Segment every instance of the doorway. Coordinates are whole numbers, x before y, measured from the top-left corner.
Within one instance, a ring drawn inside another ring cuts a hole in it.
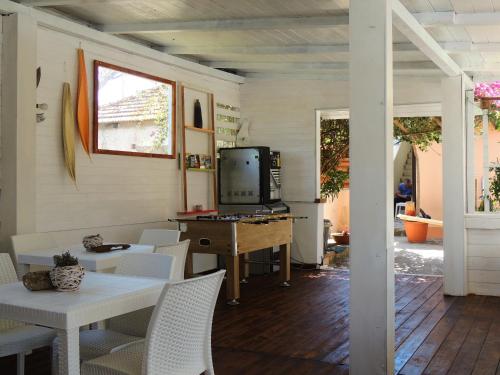
[[[411,191],[412,201],[416,203],[417,212],[439,220],[443,219],[442,176],[442,150],[440,142],[440,128],[441,104],[397,105],[394,110],[395,126],[395,134],[393,151],[394,165],[394,194],[407,179],[412,183]],[[324,210],[324,250],[322,268],[349,269],[349,187],[348,172],[349,168],[348,149],[331,147],[335,142],[324,137],[335,138],[335,131],[340,131],[340,139],[344,140],[343,130],[349,118],[349,111],[344,109],[336,110],[317,110],[320,151],[340,150],[344,153],[335,157],[318,157],[320,163],[335,161],[333,165],[337,172],[330,174],[324,164],[317,167],[321,172],[320,182],[322,195],[326,200]],[[395,216],[394,227],[395,273],[426,275],[443,275],[443,262],[442,227],[430,226],[425,243],[410,243],[406,236],[403,222]],[[325,181],[329,184],[325,190]],[[344,184],[341,178],[345,178]]]

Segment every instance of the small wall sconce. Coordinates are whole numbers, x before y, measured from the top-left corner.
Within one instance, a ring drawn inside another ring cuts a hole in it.
[[[36,122],[39,123],[43,122],[45,119],[45,115],[42,111],[42,113],[37,113],[36,116]],[[39,110],[44,111],[48,110],[48,105],[45,103],[39,103],[41,104],[36,104],[36,108]]]

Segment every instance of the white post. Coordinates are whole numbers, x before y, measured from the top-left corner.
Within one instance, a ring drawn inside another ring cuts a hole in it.
[[[482,120],[482,127],[483,133],[482,135],[483,147],[482,151],[483,155],[483,169],[482,167],[483,175],[482,180],[483,190],[484,212],[486,213],[490,212],[490,208],[489,189],[490,189],[489,172],[490,165],[489,164],[489,126],[488,109],[483,109]]]
[[[475,213],[476,209],[476,194],[474,172],[475,157],[474,150],[474,120],[477,108],[474,102],[474,92],[470,89],[466,94],[466,162],[467,166],[466,171],[467,193],[467,213]]]
[[[24,14],[12,14],[2,18],[3,26],[2,74],[1,133],[2,156],[1,160],[3,185],[0,203],[1,238],[7,246],[10,235],[18,233],[27,233],[35,231],[35,216],[36,199],[35,195],[36,173],[36,99],[37,37],[37,24],[33,18]]]
[[[465,220],[464,216],[466,211],[466,131],[465,108],[465,90],[463,76],[442,79],[442,127],[443,149],[443,196],[444,230],[443,242],[444,250],[444,293],[450,295],[467,295],[466,255],[466,241]]]
[[[394,281],[393,258],[393,160],[392,156],[393,122],[392,39],[392,2],[388,0],[350,0],[350,25],[350,195],[351,251],[350,267],[351,271],[350,306],[350,374],[392,374],[394,365]]]

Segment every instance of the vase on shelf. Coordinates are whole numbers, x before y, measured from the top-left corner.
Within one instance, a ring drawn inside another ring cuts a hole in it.
[[[196,98],[194,105],[194,127],[199,128],[203,128],[203,120],[202,115],[201,104],[199,100],[197,99]]]

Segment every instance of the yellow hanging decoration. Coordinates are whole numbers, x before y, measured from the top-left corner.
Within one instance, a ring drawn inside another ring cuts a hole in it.
[[[62,110],[62,131],[64,151],[64,156],[66,168],[71,179],[76,183],[75,149],[75,119],[72,105],[70,87],[70,83],[66,82],[63,85]]]

